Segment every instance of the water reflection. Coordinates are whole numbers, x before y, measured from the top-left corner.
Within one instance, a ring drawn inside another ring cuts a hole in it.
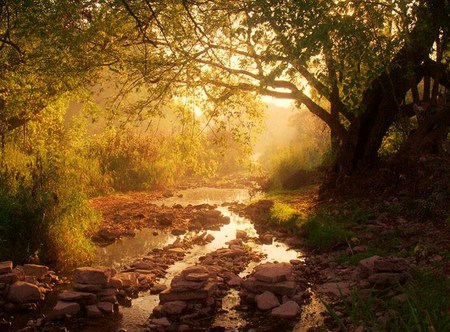
[[[135,236],[130,238],[127,237],[119,239],[114,243],[105,247],[97,247],[94,261],[95,265],[103,265],[118,268],[133,261],[139,256],[145,255],[153,249],[156,248],[161,248],[170,243],[175,241],[176,237],[168,232],[163,232],[159,230],[147,228],[137,231]]]

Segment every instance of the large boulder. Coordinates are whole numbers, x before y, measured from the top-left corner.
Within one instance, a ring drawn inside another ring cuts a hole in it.
[[[26,303],[39,302],[42,298],[42,294],[38,286],[33,284],[21,281],[17,281],[11,285],[8,293],[7,298],[10,301],[19,304]]]

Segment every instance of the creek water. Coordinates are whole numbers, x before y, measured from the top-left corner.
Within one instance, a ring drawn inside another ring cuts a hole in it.
[[[184,206],[208,203],[218,205],[217,209],[225,216],[230,217],[230,222],[224,225],[218,230],[210,230],[206,232],[215,237],[212,242],[205,245],[196,245],[188,251],[183,259],[170,266],[164,279],[160,279],[159,283],[169,285],[173,277],[181,272],[184,268],[196,264],[201,256],[220,248],[227,247],[226,242],[236,238],[236,231],[241,230],[246,232],[249,237],[259,237],[251,221],[232,212],[226,207],[221,205],[227,202],[232,203],[247,203],[252,199],[249,190],[242,189],[196,188],[179,191],[176,196],[161,200],[152,202],[157,204],[169,206],[177,204]],[[154,248],[161,248],[168,244],[173,243],[177,238],[169,233],[160,230],[150,229],[144,229],[137,232],[133,238],[124,238],[106,247],[97,249],[97,264],[118,267],[131,262],[140,256],[145,255]],[[85,331],[110,331],[122,328],[128,331],[144,331],[144,325],[155,307],[159,302],[159,295],[152,295],[148,292],[141,292],[138,298],[132,300],[132,307],[121,307],[121,318],[107,323],[100,328],[97,326],[93,329],[85,329]],[[250,241],[249,246],[255,251],[266,255],[261,262],[251,264],[239,275],[242,277],[250,273],[256,265],[265,262],[284,262],[301,257],[302,253],[290,249],[282,243],[275,240],[269,245],[262,245]],[[215,320],[215,326],[223,326],[226,330],[234,331],[245,324],[245,319],[233,307],[239,303],[239,293],[235,290],[230,290],[228,294],[224,297],[222,306],[225,313],[218,315]],[[188,233],[180,237],[192,235]],[[295,331],[301,331],[304,329],[300,328]]]

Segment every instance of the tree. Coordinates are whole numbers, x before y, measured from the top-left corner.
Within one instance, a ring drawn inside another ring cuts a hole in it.
[[[219,1],[173,0],[160,3],[149,1],[140,2],[123,0],[125,5],[137,22],[146,22],[146,18],[153,18],[152,24],[145,25],[145,34],[151,36],[163,65],[141,74],[142,83],[160,92],[182,86],[206,98],[215,105],[211,116],[218,116],[217,107],[221,106],[225,113],[230,110],[226,102],[239,97],[244,98],[260,94],[296,100],[298,106],[303,105],[330,127],[336,159],[332,174],[333,183],[339,175],[354,173],[376,163],[383,138],[397,116],[411,108],[406,102],[407,91],[415,91],[424,77],[432,77],[434,84],[432,99],[436,100],[440,86],[448,87],[448,60],[444,56],[447,47],[449,5],[447,0],[341,1],[321,1],[257,0]],[[420,141],[442,139],[448,132],[448,104],[443,104],[439,112],[434,112],[424,130],[418,128],[416,135]],[[147,99],[147,105],[156,100],[153,94]],[[440,124],[439,136],[434,129],[436,122]],[[426,112],[433,113],[432,106]],[[438,51],[432,48],[438,44]]]
[[[23,125],[36,116],[48,105],[66,93],[73,93],[84,87],[88,87],[96,81],[103,69],[120,62],[122,49],[119,47],[124,39],[124,34],[128,34],[127,41],[134,35],[134,25],[127,30],[127,23],[132,22],[124,10],[117,11],[106,1],[84,0],[63,0],[59,1],[45,0],[20,0],[14,1],[0,0],[0,131],[2,135]]]

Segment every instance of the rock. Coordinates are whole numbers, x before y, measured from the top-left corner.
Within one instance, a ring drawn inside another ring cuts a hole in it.
[[[292,270],[290,265],[282,263],[268,263],[257,266],[255,269],[257,271],[252,274],[258,280],[264,282],[270,283],[274,283],[287,280],[291,274]]]
[[[297,289],[297,284],[293,281],[284,281],[276,283],[268,283],[257,280],[253,277],[248,277],[242,284],[242,286],[247,289],[254,293],[261,293],[265,291],[268,291],[277,295],[281,295],[293,296]]]
[[[29,276],[33,276],[37,278],[37,279],[41,279],[48,273],[49,269],[47,266],[34,264],[24,264],[23,267],[25,275]]]
[[[272,293],[267,291],[263,293],[258,295],[257,294],[255,298],[257,305],[258,309],[263,310],[267,310],[271,309],[280,305],[278,298]]]
[[[169,253],[178,254],[183,254],[183,256],[186,252],[186,250],[182,248],[171,248],[167,249],[168,254]]]
[[[19,281],[24,281],[25,275],[24,270],[23,272],[23,267],[18,265],[12,271],[12,273],[16,275]]]
[[[339,282],[333,282],[325,283],[321,285],[318,286],[317,291],[323,293],[332,294],[339,297],[342,296],[346,296],[350,294],[350,282],[346,281],[343,281]]]
[[[265,234],[261,236],[260,235],[260,240],[262,244],[267,244],[269,245],[273,243],[273,240],[274,236],[272,234],[268,233]]]
[[[14,282],[18,281],[18,276],[14,273],[8,273],[4,274],[1,274],[0,277],[0,283],[9,284],[16,283]]]
[[[151,270],[155,268],[155,264],[147,261],[137,261],[139,262],[134,262],[131,266],[134,268],[142,270]]]
[[[0,262],[0,275],[5,274],[12,273],[13,266],[13,262],[11,261],[2,261],[4,262]]]
[[[371,284],[378,285],[395,285],[405,280],[406,279],[403,275],[399,273],[394,273],[385,272],[381,273],[376,273],[369,276],[368,280]]]
[[[61,318],[66,315],[71,316],[78,314],[81,308],[79,304],[75,302],[58,301],[56,305],[53,309],[51,313],[49,315],[49,319],[56,319]]]
[[[209,273],[191,273],[187,275],[186,274],[185,279],[188,281],[194,281],[199,282],[208,280],[210,276]]]
[[[135,273],[129,272],[124,272],[116,275],[115,277],[121,280],[123,284],[123,287],[134,287],[138,285],[138,281],[136,277]]]
[[[297,317],[300,313],[300,307],[296,302],[292,301],[288,301],[280,306],[275,308],[271,311],[271,315],[277,317],[290,319],[288,318],[293,318]]]
[[[232,272],[230,271],[226,271],[223,273],[223,277],[227,285],[231,286],[232,287],[241,285],[243,281],[244,280]]]
[[[155,295],[155,294],[159,294],[160,293],[166,289],[167,289],[167,286],[162,284],[157,284],[153,286],[150,290],[150,294]]]
[[[58,300],[69,302],[75,302],[83,304],[92,304],[96,302],[97,298],[95,294],[87,292],[83,292],[68,290],[66,290],[58,294]]]
[[[359,245],[355,246],[352,250],[353,250],[353,253],[360,253],[364,252],[368,250],[368,246],[366,245]]]
[[[239,239],[246,239],[248,236],[246,232],[242,230],[236,230],[236,238]]]
[[[7,299],[12,302],[20,304],[24,303],[28,303],[37,302],[41,300],[42,296],[40,289],[36,285],[21,281],[17,281],[11,285],[7,297]]]
[[[28,283],[37,284],[37,278],[34,276],[25,276],[24,280],[22,280]]]
[[[183,278],[192,273],[209,273],[208,269],[206,267],[199,265],[194,265],[196,266],[192,266],[188,267],[181,272],[181,275]]]
[[[405,259],[401,258],[384,258],[386,259],[382,259],[376,260],[374,262],[374,267],[376,271],[381,272],[400,272],[405,271],[409,268],[409,264]]]
[[[86,313],[87,317],[92,318],[100,318],[104,316],[100,310],[97,305],[88,305],[84,308],[86,308]]]
[[[104,313],[110,314],[114,312],[114,304],[110,302],[99,302],[97,305],[98,309]]]
[[[102,285],[106,285],[111,277],[113,273],[112,269],[105,267],[83,267],[75,269],[73,276],[73,282],[79,284]]]
[[[179,292],[172,291],[171,288],[167,289],[159,294],[160,302],[162,304],[173,301],[177,301],[200,300],[207,298],[215,293],[217,289],[217,283],[207,283],[203,288],[196,290],[187,291]]]
[[[161,317],[163,318],[155,318],[151,319],[151,323],[160,326],[169,327],[171,324],[169,320],[165,317]]]
[[[360,269],[362,278],[366,278],[370,275],[374,273],[375,269],[375,261],[376,261],[382,258],[381,257],[376,255],[371,257],[360,260],[358,265]]]
[[[205,281],[201,282],[191,281],[186,280],[181,276],[177,276],[172,279],[171,284],[171,290],[179,292],[184,291],[196,290],[202,288],[205,283]]]
[[[186,302],[182,301],[170,301],[172,302],[167,302],[162,305],[162,312],[173,315],[177,314],[181,314],[186,308],[187,306]]]
[[[115,277],[111,277],[113,278],[110,278],[108,286],[114,288],[118,289],[122,289],[123,287],[123,281],[120,279]]]
[[[210,243],[210,242],[214,241],[215,237],[211,234],[207,234],[204,239],[206,243]]]
[[[172,235],[177,236],[182,235],[186,233],[186,231],[181,229],[173,229],[171,232]]]
[[[289,261],[291,265],[297,266],[301,264],[302,262],[301,260],[297,259],[292,259]]]
[[[102,285],[94,284],[82,284],[74,283],[73,285],[73,289],[77,291],[86,292],[91,292],[96,293],[100,291],[103,287]]]

